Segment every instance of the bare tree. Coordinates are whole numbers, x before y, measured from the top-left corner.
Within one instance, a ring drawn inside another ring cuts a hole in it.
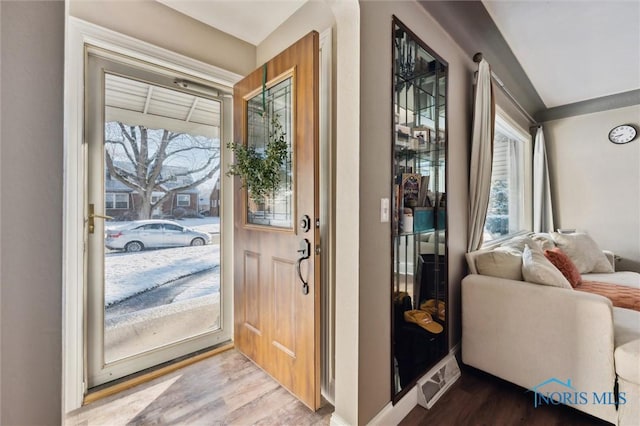
[[[143,219],[150,218],[152,210],[177,193],[195,188],[215,175],[220,169],[220,146],[214,144],[213,138],[173,132],[165,129],[150,129],[141,125],[126,125],[121,122],[108,122],[105,127],[105,152],[107,170],[111,176],[139,194],[142,202],[137,206],[138,218]],[[162,194],[152,202],[153,194]]]

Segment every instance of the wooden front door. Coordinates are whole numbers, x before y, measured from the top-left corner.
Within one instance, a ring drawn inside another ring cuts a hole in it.
[[[282,181],[278,190],[261,200],[254,200],[241,185],[240,177],[235,180],[234,290],[234,337],[236,348],[259,365],[310,408],[314,410],[320,407],[320,285],[318,150],[319,37],[317,32],[313,31],[234,86],[234,141],[253,147],[258,152],[265,152],[268,135],[274,132],[273,119],[278,121],[288,145],[288,154],[281,171]]]

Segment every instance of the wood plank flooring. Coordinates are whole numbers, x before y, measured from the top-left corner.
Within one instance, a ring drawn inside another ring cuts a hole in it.
[[[534,407],[531,393],[520,387],[469,367],[462,367],[462,376],[429,411],[417,405],[399,425],[405,426],[422,425],[454,426],[498,425],[502,426],[521,425],[533,426],[576,425],[611,426],[611,424],[564,405]]]
[[[236,350],[232,349],[141,385],[89,404],[69,414],[64,424],[68,426],[103,425],[115,426],[124,425],[271,425],[328,425],[333,408],[329,403],[314,414],[274,380]]]
[[[141,385],[87,405],[67,416],[65,426],[110,425],[205,425],[209,426],[240,425],[328,425],[333,406],[327,405],[314,414],[244,356],[232,349]],[[431,410],[416,406],[402,422],[401,426],[425,425],[434,426],[519,425],[536,426],[585,425],[601,426],[610,424],[566,406],[545,406],[534,408],[530,394],[522,388],[474,369],[463,366],[462,376]]]

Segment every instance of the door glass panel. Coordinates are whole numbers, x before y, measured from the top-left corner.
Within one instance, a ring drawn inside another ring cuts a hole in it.
[[[211,210],[212,197],[219,197],[219,191],[215,191],[220,173],[220,124],[221,106],[220,101],[169,89],[149,83],[106,73],[105,77],[104,144],[104,197],[105,215],[112,217],[105,223],[104,280],[104,364],[109,363],[220,329],[220,227],[219,210]]]
[[[254,149],[259,153],[265,154],[270,135],[275,131],[272,120],[277,120],[282,128],[288,148],[288,155],[281,169],[281,183],[279,188],[271,195],[260,201],[253,200],[249,195],[247,199],[247,223],[249,224],[291,229],[293,222],[293,170],[292,166],[293,146],[293,131],[292,127],[293,113],[292,97],[293,77],[289,77],[266,90],[263,97],[262,91],[247,101],[247,139],[248,147]]]

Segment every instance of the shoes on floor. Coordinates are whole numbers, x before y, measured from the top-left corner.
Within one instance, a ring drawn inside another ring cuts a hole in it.
[[[436,303],[436,299],[430,299],[425,301],[420,304],[420,309],[428,313],[433,316],[437,315],[439,320],[445,321],[445,313],[446,315],[445,307],[445,303],[439,299]],[[437,304],[437,309],[436,307]]]
[[[404,313],[404,317],[405,321],[409,322],[414,323],[433,334],[438,334],[443,332],[443,327],[438,323],[434,321],[432,317],[429,313],[422,310],[409,310]]]

